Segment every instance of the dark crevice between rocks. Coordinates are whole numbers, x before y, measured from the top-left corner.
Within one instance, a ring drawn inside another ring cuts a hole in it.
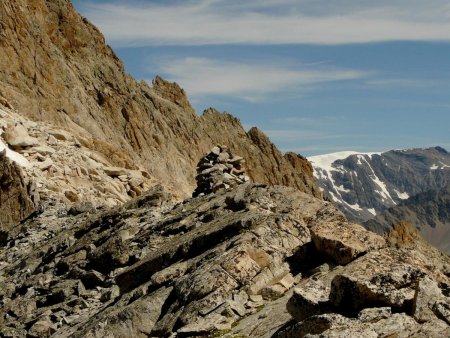
[[[52,293],[48,295],[44,298],[37,301],[36,304],[37,308],[47,307],[61,303],[65,301],[66,300],[66,296],[63,290],[59,290],[57,291]]]
[[[211,213],[207,213],[200,216],[199,219],[202,223],[208,223],[214,220],[215,218],[214,214],[210,212]],[[201,215],[197,215],[199,216]]]
[[[238,198],[238,196],[227,196],[225,200],[225,205],[226,203],[225,209],[232,210],[230,211],[236,212],[240,211],[245,210],[246,206],[246,203],[244,199],[242,198]]]
[[[172,236],[185,233],[191,229],[194,225],[192,224],[182,224],[180,223],[175,226],[176,227],[173,226],[162,231],[161,236]]]
[[[56,249],[54,246],[50,247],[44,255],[42,259],[40,264],[39,264],[38,268],[46,265],[50,263],[55,259],[57,255],[61,253],[66,249],[69,247],[66,245],[59,245]]]
[[[95,219],[88,220],[81,228],[74,233],[75,239],[81,239],[85,235],[97,228],[100,230],[96,233],[100,233],[104,231],[112,228],[122,220],[122,215],[115,209],[104,213],[104,214],[95,217]]]
[[[176,293],[174,289],[170,292],[170,293],[166,300],[161,308],[161,312],[156,322],[159,322],[166,314],[171,313],[172,313],[173,309],[173,307],[178,305]]]
[[[338,275],[333,280],[331,284],[330,297],[330,301],[333,307],[333,312],[337,313],[350,318],[357,318],[360,311],[367,308],[391,307],[392,313],[405,313],[411,317],[413,313],[413,299],[407,299],[400,305],[396,305],[382,299],[375,299],[376,295],[370,296],[363,296],[366,294],[370,295],[370,290],[360,290],[353,280],[349,280],[346,276]]]
[[[441,281],[438,285],[438,286],[440,289],[442,293],[445,297],[450,297],[450,285],[442,282]]]
[[[185,308],[179,304],[177,298],[172,298],[172,294],[168,297],[172,299],[167,299],[164,305],[163,304],[164,309],[155,324],[149,336],[150,337],[167,337],[171,336],[171,333],[176,331],[184,325],[179,318],[179,316]]]
[[[0,247],[5,247],[7,244],[9,239],[9,235],[8,232],[1,230],[0,231]]]
[[[195,332],[183,332],[177,333],[177,337],[183,338],[194,337],[210,337],[210,335],[208,335],[212,332],[206,330],[202,331],[199,330]]]
[[[70,268],[70,266],[68,262],[62,261],[60,261],[56,264],[55,269],[55,274],[56,276],[60,276],[65,274],[69,272]]]
[[[295,319],[291,319],[291,320],[285,323],[285,324],[278,328],[278,330],[274,332],[271,338],[280,338],[297,337],[297,335],[289,335],[289,334],[293,327],[295,327],[298,323]]]
[[[327,257],[319,252],[316,248],[313,242],[309,242],[299,247],[298,247],[294,253],[286,259],[286,260],[289,265],[291,273],[295,275],[302,273],[303,276],[308,277],[314,273],[313,269],[327,262]]]
[[[21,286],[17,286],[13,295],[13,299],[17,298],[19,296],[24,296],[28,290],[29,287],[27,285],[23,285]]]
[[[131,266],[136,263],[138,259],[137,259],[135,255],[129,256],[127,262],[119,262],[116,257],[114,252],[109,251],[105,251],[104,253],[98,256],[94,257],[90,257],[84,268],[86,270],[95,270],[100,272],[106,275],[112,271],[118,268]]]
[[[172,216],[152,228],[153,233],[154,232],[161,231],[168,231],[168,226],[170,226],[176,223],[178,223],[188,216],[188,214],[180,214],[182,215]]]

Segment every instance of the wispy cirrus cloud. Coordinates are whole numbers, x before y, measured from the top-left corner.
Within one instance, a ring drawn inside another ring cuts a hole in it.
[[[231,96],[249,101],[259,101],[269,94],[280,92],[294,91],[298,95],[311,90],[316,85],[329,82],[353,80],[365,77],[370,73],[357,70],[319,67],[315,65],[296,66],[254,62],[254,63],[237,62],[195,57],[187,57],[179,59],[163,61],[158,66],[161,73],[168,79],[178,82],[193,97],[213,95]]]
[[[433,87],[443,85],[439,81],[435,80],[417,79],[412,79],[390,78],[384,78],[379,79],[372,79],[365,82],[366,85],[378,87],[385,87],[416,88]]]
[[[336,133],[326,132],[318,130],[303,130],[281,129],[265,129],[264,132],[272,139],[278,141],[290,142],[295,141],[297,142],[302,141],[325,140],[324,139],[330,140],[335,139],[345,139],[351,136],[359,136],[355,134],[350,135],[342,133]]]
[[[121,2],[113,0],[101,3],[82,2],[86,16],[102,29],[110,42],[115,46],[196,45],[223,44],[341,44],[404,40],[429,41],[450,41],[450,4],[445,0],[388,0],[372,1],[350,0],[333,1],[325,0],[276,0],[242,1],[228,0],[154,1],[141,2],[133,1]]]
[[[338,122],[346,121],[348,119],[344,116],[340,115],[328,115],[322,116],[318,117],[304,116],[290,116],[273,118],[270,122],[281,125],[286,125],[298,127],[304,126],[309,127],[323,126],[325,124],[330,124]]]

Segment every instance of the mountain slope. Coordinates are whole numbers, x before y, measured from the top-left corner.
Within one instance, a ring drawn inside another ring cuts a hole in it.
[[[433,190],[418,194],[400,203],[396,206],[388,209],[373,219],[367,221],[363,225],[368,229],[382,234],[388,233],[393,225],[403,221],[407,222],[418,228],[424,238],[444,252],[450,254],[450,184],[444,188],[439,190]]]
[[[329,199],[335,202],[339,209],[343,211],[349,219],[356,221],[364,221],[372,218],[387,208],[394,206],[411,196],[430,190],[442,188],[450,181],[450,155],[444,148],[436,147],[425,149],[395,150],[382,153],[376,153],[368,154],[347,152],[317,156],[309,158],[314,168],[314,174],[325,194]]]
[[[7,100],[6,104],[11,105],[35,121],[46,121],[66,129],[83,137],[84,145],[105,155],[115,165],[131,168],[142,166],[155,178],[181,198],[190,195],[195,186],[194,176],[197,159],[216,144],[226,144],[233,151],[247,157],[251,170],[247,173],[257,182],[288,185],[317,196],[321,195],[312,176],[312,169],[306,159],[294,154],[282,155],[263,133],[255,128],[246,133],[238,120],[227,113],[222,114],[212,109],[207,110],[202,116],[197,116],[183,91],[177,84],[169,83],[158,77],[153,82],[152,88],[144,82],[138,82],[124,72],[123,64],[106,44],[104,38],[97,28],[79,15],[68,0],[2,0],[0,8],[0,50],[0,96]]]

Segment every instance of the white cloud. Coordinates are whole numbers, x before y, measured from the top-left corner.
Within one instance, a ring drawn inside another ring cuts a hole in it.
[[[139,45],[191,45],[214,44],[297,44],[301,43],[324,44],[338,44],[404,40],[439,41],[450,41],[450,6],[447,0],[382,0],[378,1],[344,0],[339,1],[319,0],[273,0],[245,1],[223,0],[195,0],[187,1],[142,3],[132,2],[123,3],[116,2],[96,4],[88,3],[84,5],[85,15],[103,30],[108,40],[116,46]]]
[[[347,120],[346,116],[338,115],[334,115],[330,116],[326,115],[322,116],[322,115],[317,117],[299,116],[293,116],[281,117],[273,118],[270,122],[283,125],[296,126],[306,126],[310,127],[314,126],[321,126],[332,123],[341,122]]]
[[[320,140],[342,139],[341,138],[345,139],[351,136],[353,137],[358,135],[352,134],[353,135],[345,134],[335,134],[328,132],[313,130],[292,130],[278,129],[276,130],[270,129],[264,131],[269,137],[275,141],[282,142],[290,142]]]
[[[366,76],[368,73],[355,70],[311,67],[312,66],[296,67],[289,65],[282,66],[274,64],[244,63],[214,60],[206,58],[189,57],[185,58],[162,62],[158,67],[165,78],[178,83],[192,96],[219,95],[237,97],[249,101],[258,101],[270,93],[294,91],[298,94],[311,90],[311,86],[328,82],[358,79]]]
[[[388,78],[386,79],[375,79],[367,81],[366,84],[370,86],[385,87],[389,87],[412,88],[422,88],[426,87],[443,86],[440,82],[435,80],[431,81],[432,80],[416,79],[404,79]]]

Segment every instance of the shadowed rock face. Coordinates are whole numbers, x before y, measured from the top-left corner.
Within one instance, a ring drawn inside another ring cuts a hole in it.
[[[3,238],[9,229],[21,221],[28,217],[34,212],[38,210],[39,205],[39,194],[35,191],[35,187],[31,181],[25,179],[19,166],[8,158],[3,150],[0,154],[0,245],[3,241]]]
[[[34,120],[50,122],[87,138],[86,146],[101,152],[116,166],[132,169],[143,167],[154,177],[178,197],[188,197],[195,186],[195,166],[199,158],[217,144],[227,144],[231,150],[245,157],[251,170],[247,174],[256,182],[288,185],[317,196],[321,194],[312,176],[312,171],[306,159],[299,157],[283,156],[261,131],[253,129],[247,133],[237,119],[228,114],[209,109],[199,116],[193,110],[184,91],[176,83],[170,83],[158,77],[153,82],[152,87],[143,82],[139,83],[124,72],[123,64],[106,44],[102,35],[93,25],[76,13],[69,0],[3,0],[0,7],[1,30],[0,39],[0,95],[6,98],[10,104]]]

